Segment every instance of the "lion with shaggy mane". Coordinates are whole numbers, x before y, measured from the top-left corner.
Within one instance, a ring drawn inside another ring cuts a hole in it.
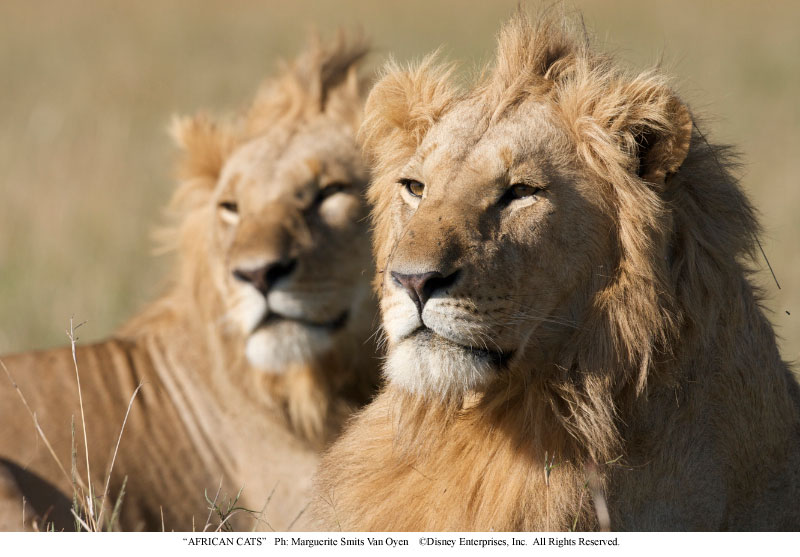
[[[172,201],[177,223],[166,232],[165,241],[177,250],[180,259],[169,290],[106,342],[76,349],[97,504],[113,505],[127,476],[119,528],[202,530],[210,511],[203,492],[222,509],[244,487],[236,506],[258,511],[260,528],[308,528],[307,504],[318,451],[337,433],[344,419],[371,394],[377,374],[368,346],[364,346],[375,312],[365,269],[372,265],[362,192],[368,178],[355,138],[363,108],[357,65],[366,53],[365,44],[340,39],[326,46],[316,44],[265,85],[243,119],[215,122],[205,116],[177,119],[172,131],[184,155],[179,169],[181,184]],[[19,529],[22,519],[39,521],[39,527],[73,528],[69,469],[71,445],[70,417],[75,415],[79,478],[86,478],[75,372],[69,348],[10,356],[3,359],[63,466],[61,470],[36,435],[33,423],[9,381],[0,383],[0,528]],[[123,432],[108,492],[102,486],[129,399],[139,383],[143,383]],[[226,526],[251,526],[247,514],[238,514]]]
[[[753,210],[731,174],[728,150],[706,143],[685,106],[656,71],[632,76],[555,22],[534,23],[520,13],[501,30],[494,67],[469,91],[461,93],[449,85],[449,70],[428,59],[406,70],[391,64],[369,96],[361,134],[375,169],[368,196],[373,206],[378,291],[388,351],[383,392],[358,415],[322,461],[315,513],[330,527],[351,530],[554,530],[607,528],[641,530],[800,529],[800,399],[796,382],[777,351],[774,332],[760,307],[745,261],[752,256],[758,228]]]

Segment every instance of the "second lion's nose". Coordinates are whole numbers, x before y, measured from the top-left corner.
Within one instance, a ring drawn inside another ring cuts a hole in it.
[[[252,269],[237,269],[233,271],[234,278],[243,282],[249,283],[265,296],[271,288],[278,280],[291,274],[294,270],[297,263],[296,259],[276,261],[260,267]]]

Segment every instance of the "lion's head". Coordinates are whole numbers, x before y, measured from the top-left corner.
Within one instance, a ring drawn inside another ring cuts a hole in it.
[[[743,273],[737,259],[751,248],[755,224],[750,206],[716,158],[724,155],[694,134],[691,114],[660,75],[651,72],[632,76],[548,19],[534,25],[521,13],[502,30],[494,67],[467,92],[451,86],[450,67],[429,58],[407,69],[391,64],[368,98],[361,134],[376,174],[368,194],[374,210],[377,283],[388,350],[385,372],[392,385],[428,398],[463,400],[467,392],[542,392],[572,432],[602,452],[616,435],[615,414],[626,392],[637,394],[652,380],[653,358],[669,359],[675,332],[691,323],[702,326],[715,272],[701,278],[696,267],[700,252],[714,252],[715,264],[735,278]]]
[[[362,114],[361,84],[355,70],[367,50],[362,41],[349,44],[342,38],[324,47],[316,43],[277,77],[265,83],[248,112],[238,121],[215,122],[203,115],[176,119],[172,131],[184,154],[180,170],[182,185],[173,203],[182,212],[178,243],[185,258],[189,260],[197,289],[211,289],[213,293],[194,292],[196,300],[211,300],[210,316],[223,324],[228,335],[242,339],[244,353],[251,366],[278,375],[346,345],[362,342],[372,319],[368,279],[363,271],[370,267],[369,238],[362,195],[368,176],[354,136]],[[204,270],[197,272],[196,259],[204,260]]]
[[[778,353],[773,332],[747,279],[757,228],[752,209],[731,173],[726,149],[707,144],[688,110],[657,71],[632,74],[591,48],[583,34],[569,32],[569,23],[543,18],[534,24],[521,12],[502,28],[495,63],[466,91],[454,88],[447,69],[430,58],[409,69],[391,65],[368,97],[361,134],[374,172],[371,187],[378,290],[387,345],[386,388],[352,421],[318,468],[316,513],[327,526],[356,530],[546,530],[609,527],[628,529],[796,528],[798,388]]]

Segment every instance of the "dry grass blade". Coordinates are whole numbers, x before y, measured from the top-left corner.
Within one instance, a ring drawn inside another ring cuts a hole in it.
[[[89,532],[93,531],[89,525],[76,513],[74,509],[71,509],[71,512],[76,521],[78,522],[80,526],[84,528],[87,532]]]
[[[126,475],[124,478],[118,495],[106,528],[108,531],[112,531],[114,529],[114,525],[118,523],[121,506],[125,493],[128,478]]]
[[[289,525],[287,528],[287,531],[291,531],[294,526],[301,517],[305,512],[311,503],[309,502],[302,508],[298,514],[294,519]]]
[[[556,466],[554,463],[555,454],[551,455],[549,462],[548,461],[548,451],[545,451],[544,470],[545,483],[548,488],[549,486],[549,479],[552,471]]]
[[[209,500],[207,495],[207,491],[204,490],[204,495],[207,502],[209,502],[209,512],[206,523],[202,531],[206,532],[211,525],[211,519],[213,515],[214,509],[217,508],[217,502],[222,486],[223,480],[221,477],[220,480],[219,485],[213,501]]]
[[[276,484],[271,491],[266,501],[253,524],[252,532],[255,532],[257,527],[259,523],[264,523],[273,533],[275,530],[267,520],[263,518],[265,512],[274,495],[277,488],[278,484]]]
[[[71,318],[70,329],[67,333],[71,342],[73,361],[75,368],[82,422],[87,470],[86,484],[78,473],[77,458],[77,446],[75,440],[75,420],[73,415],[71,422],[71,474],[66,470],[44,432],[36,415],[4,362],[0,359],[0,364],[31,418],[39,437],[43,442],[53,460],[71,487],[73,496],[71,513],[75,518],[75,530],[102,531],[102,520],[105,509],[105,503],[110,485],[110,479],[119,450],[121,439],[134,401],[143,384],[139,385],[131,396],[121,428],[106,479],[104,492],[98,508],[98,502],[95,498],[91,485],[91,475],[89,467],[88,438],[85,421],[79,370],[77,362],[74,332],[82,323],[74,327]],[[110,531],[118,519],[120,507],[127,480],[127,476],[124,481],[107,526]],[[25,517],[25,499],[23,499],[23,528]]]
[[[232,518],[238,512],[231,512],[225,516],[215,530],[215,532],[228,532],[232,531],[231,527],[227,524],[228,520]]]
[[[102,524],[102,518],[105,507],[105,502],[108,492],[111,478],[117,455],[119,450],[121,439],[134,401],[138,393],[144,385],[140,383],[135,390],[130,398],[120,431],[107,475],[102,499],[103,503],[101,506],[97,519],[97,524]],[[162,512],[162,528],[163,526],[163,510]]]
[[[228,499],[225,510],[218,506],[215,509],[220,519],[220,522],[216,530],[218,532],[222,531],[227,532],[233,532],[233,527],[227,523],[233,516],[240,513],[244,513],[257,518],[258,514],[256,511],[238,505],[244,486],[242,486],[237,493],[233,500]]]
[[[777,288],[780,290],[781,288],[776,275],[774,271],[763,247],[758,237],[756,235],[755,240],[760,251],[764,259],[773,278]]]
[[[75,431],[74,414],[71,417],[71,452],[71,482],[73,499],[72,497],[72,507],[77,514],[79,509],[78,498],[79,489],[78,488],[78,481],[79,477],[77,473],[77,448],[75,440]],[[75,524],[75,531],[81,531],[80,522],[76,521]]]
[[[71,316],[69,329],[66,334],[70,340],[72,355],[76,377],[78,392],[79,404],[84,441],[84,449],[86,462],[87,490],[86,502],[88,511],[87,517],[97,531],[97,524],[95,519],[93,490],[92,488],[88,444],[88,439],[85,416],[79,372],[76,353],[76,342],[75,331],[86,322],[82,322],[75,326]]]
[[[580,493],[580,497],[577,508],[570,531],[575,533],[577,530],[577,526],[578,520],[581,514],[581,510],[583,506],[583,502],[584,496],[586,490],[584,486]]]

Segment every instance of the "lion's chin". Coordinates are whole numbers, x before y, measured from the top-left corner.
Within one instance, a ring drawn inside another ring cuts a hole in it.
[[[248,337],[245,348],[245,355],[250,364],[256,368],[265,372],[276,374],[281,374],[299,364],[307,363],[315,359],[320,355],[332,349],[333,339],[329,331],[324,328],[306,326],[297,322],[286,321],[266,327],[257,329]]]
[[[388,380],[410,392],[430,396],[444,397],[463,394],[472,390],[481,389],[497,376],[506,363],[502,357],[483,350],[465,348],[431,335],[416,335],[405,339],[390,348],[384,370]]]

